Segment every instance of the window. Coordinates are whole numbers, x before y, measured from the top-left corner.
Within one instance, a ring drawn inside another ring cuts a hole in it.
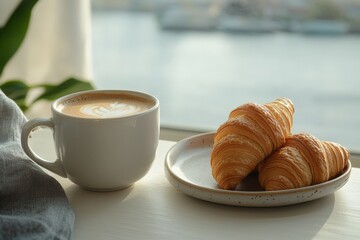
[[[158,97],[161,103],[161,127],[168,128],[201,131],[215,131],[219,125],[225,121],[230,111],[239,105],[249,101],[264,103],[279,97],[288,97],[294,102],[295,111],[293,132],[309,132],[321,139],[338,142],[347,147],[353,152],[360,152],[360,0],[296,0],[218,1],[214,0],[142,1],[108,1],[92,0],[93,55],[95,82],[98,88],[108,88],[129,89],[145,91]]]

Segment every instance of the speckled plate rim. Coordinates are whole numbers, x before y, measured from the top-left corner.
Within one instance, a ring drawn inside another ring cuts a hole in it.
[[[253,207],[265,207],[282,206],[295,204],[313,200],[326,196],[336,191],[345,185],[350,177],[351,169],[351,163],[349,159],[347,168],[337,177],[333,179],[323,183],[295,189],[272,191],[239,191],[225,190],[217,188],[210,188],[205,186],[199,185],[182,178],[173,169],[174,164],[171,164],[171,160],[176,162],[174,151],[187,151],[189,142],[198,142],[201,147],[213,147],[208,145],[209,141],[213,143],[214,132],[209,133],[199,134],[179,141],[173,146],[169,150],[166,155],[164,167],[165,171],[165,175],[171,185],[186,194],[203,200],[227,205]],[[329,190],[326,189],[330,186],[335,186]],[[265,202],[263,199],[274,200]]]

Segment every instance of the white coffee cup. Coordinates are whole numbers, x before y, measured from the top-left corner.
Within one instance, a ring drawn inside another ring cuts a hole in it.
[[[61,176],[66,177],[83,188],[98,191],[107,191],[121,189],[131,185],[143,177],[149,170],[155,157],[159,136],[160,120],[159,111],[159,102],[156,97],[140,92],[120,90],[93,90],[68,95],[60,98],[52,104],[52,118],[46,119],[38,118],[28,121],[23,127],[21,139],[23,150],[32,160],[41,166]],[[30,148],[28,140],[30,132],[39,126],[46,126],[53,129],[55,145],[58,159],[51,162],[40,157]]]

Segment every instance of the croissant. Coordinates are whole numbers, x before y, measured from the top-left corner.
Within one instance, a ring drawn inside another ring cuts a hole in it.
[[[238,107],[231,112],[227,121],[218,128],[214,138],[214,145],[212,150],[210,163],[213,177],[221,188],[234,190],[239,183],[249,174],[256,169],[257,165],[275,150],[285,143],[285,139],[290,136],[293,119],[294,107],[290,99],[282,98],[266,104],[247,103]]]
[[[337,176],[344,170],[348,163],[349,153],[347,149],[336,143],[325,141],[321,141],[312,135],[304,133],[300,133],[291,136],[284,145],[272,154],[261,163],[258,168],[260,185],[266,190],[280,190],[296,188],[307,186],[324,182],[329,180]]]

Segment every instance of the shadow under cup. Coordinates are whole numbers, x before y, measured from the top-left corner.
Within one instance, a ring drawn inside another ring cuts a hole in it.
[[[96,90],[72,94],[61,98],[55,101],[52,106],[52,116],[51,122],[48,126],[53,128],[55,144],[58,158],[56,162],[59,168],[54,171],[50,168],[48,169],[60,175],[65,176],[78,185],[86,189],[98,191],[110,191],[128,187],[146,175],[154,160],[159,139],[160,124],[159,101],[151,95],[139,92],[116,90]],[[46,168],[41,159],[33,160]],[[33,124],[26,129],[33,129],[35,125]]]

